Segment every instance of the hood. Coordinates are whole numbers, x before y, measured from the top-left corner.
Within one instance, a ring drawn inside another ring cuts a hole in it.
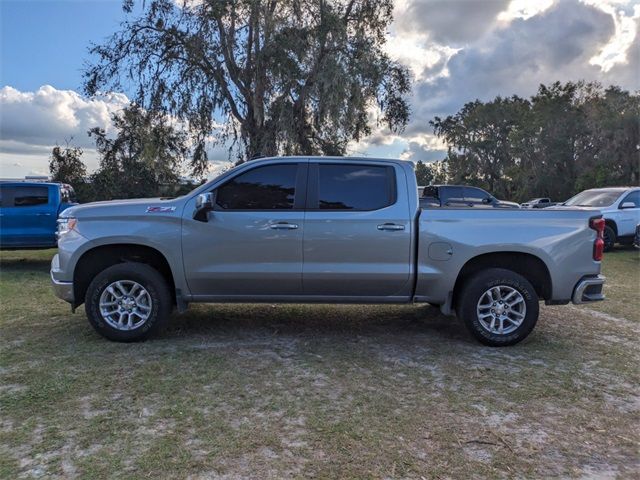
[[[516,208],[521,208],[520,204],[519,204],[515,202],[501,200],[497,200],[500,205],[509,206]]]
[[[599,211],[607,208],[609,207],[601,207],[579,206],[567,206],[560,204],[555,204],[557,205],[553,205],[546,208],[547,210],[552,209],[556,210],[560,209],[565,210],[571,210],[592,211]]]
[[[149,214],[175,213],[179,211],[178,205],[180,205],[183,199],[179,197],[174,199],[149,198],[143,199],[129,199],[95,202],[77,205],[67,209],[61,214],[61,217],[74,217],[78,218],[98,216],[131,216]]]

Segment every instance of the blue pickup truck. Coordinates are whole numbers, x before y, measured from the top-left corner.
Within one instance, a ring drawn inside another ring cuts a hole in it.
[[[49,248],[55,247],[57,243],[56,235],[58,215],[65,209],[76,204],[75,193],[70,185],[59,183],[33,181],[0,181],[0,249],[26,249]]]

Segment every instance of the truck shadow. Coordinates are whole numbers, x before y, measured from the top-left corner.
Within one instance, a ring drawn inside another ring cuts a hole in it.
[[[472,342],[463,325],[455,318],[442,315],[437,308],[427,306],[405,305],[301,305],[226,304],[222,305],[194,305],[184,314],[174,314],[166,331],[160,337],[164,339],[212,339],[234,341],[252,340],[279,337],[293,337],[300,339],[343,337],[372,337],[390,335],[408,337],[425,334],[435,338],[465,342]]]

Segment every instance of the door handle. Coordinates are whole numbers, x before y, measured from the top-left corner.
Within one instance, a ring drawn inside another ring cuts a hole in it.
[[[36,216],[51,216],[51,214],[49,213],[36,213]]]
[[[289,230],[298,229],[298,225],[296,224],[289,223],[285,222],[280,222],[278,223],[273,223],[269,225],[270,228],[276,230]]]
[[[398,231],[403,230],[405,229],[404,225],[400,225],[391,223],[384,223],[386,224],[381,224],[377,226],[377,229],[383,231]]]

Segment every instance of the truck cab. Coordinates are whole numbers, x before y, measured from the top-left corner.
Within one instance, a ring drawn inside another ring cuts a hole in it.
[[[70,185],[50,182],[32,181],[19,181],[0,181],[0,248],[5,249],[28,249],[51,248],[56,246],[56,224],[59,214],[67,208],[76,204],[74,190]]]

